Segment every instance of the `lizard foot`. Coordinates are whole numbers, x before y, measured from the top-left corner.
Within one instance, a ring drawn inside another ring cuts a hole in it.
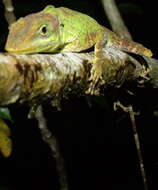
[[[104,84],[104,81],[102,77],[103,71],[102,64],[94,64],[91,70],[91,75],[89,79],[90,83],[88,89],[86,90],[86,94],[97,95],[99,95],[99,87]]]

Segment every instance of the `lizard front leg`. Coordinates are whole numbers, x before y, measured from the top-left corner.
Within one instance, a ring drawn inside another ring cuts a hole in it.
[[[106,38],[105,34],[100,34],[99,38],[94,47],[94,57],[91,70],[91,74],[89,80],[90,80],[90,84],[88,90],[85,92],[88,94],[96,94],[96,96],[99,92],[99,86],[105,83],[102,77],[104,69],[103,65],[104,65],[106,61],[108,65],[109,61],[108,55],[106,58],[104,51],[103,53],[103,48],[105,48],[107,42],[107,38]]]

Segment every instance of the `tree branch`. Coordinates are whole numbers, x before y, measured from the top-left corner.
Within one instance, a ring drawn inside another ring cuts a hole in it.
[[[68,94],[84,95],[89,86],[89,81],[90,71],[92,63],[93,57],[93,53],[61,53],[52,55],[40,54],[29,55],[7,54],[0,54],[0,105],[7,105],[13,103],[17,101],[21,103],[26,102],[32,103],[37,103],[46,100],[51,100],[54,105],[57,105],[61,98],[70,96]],[[104,71],[103,76],[105,82],[104,86],[106,87],[110,86],[117,87],[121,85],[125,81],[131,80],[135,80],[141,76],[145,79],[147,73],[146,69],[133,58],[127,54],[123,52],[112,49],[105,49],[105,53],[108,54],[111,60],[112,64],[107,64],[106,61],[103,67]],[[101,88],[101,84],[98,84],[96,91]]]

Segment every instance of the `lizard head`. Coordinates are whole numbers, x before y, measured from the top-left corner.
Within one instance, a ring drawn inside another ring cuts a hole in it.
[[[11,25],[9,29],[9,33],[6,44],[5,48],[8,52],[17,53],[22,53],[29,54],[27,53],[48,52],[56,52],[61,46],[62,45],[60,41],[60,23],[56,14],[55,13],[55,8],[52,6],[47,6],[44,10],[38,13],[32,14],[29,15],[23,18],[21,18]]]

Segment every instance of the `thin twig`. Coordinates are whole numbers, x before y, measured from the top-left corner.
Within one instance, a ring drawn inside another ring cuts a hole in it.
[[[132,125],[132,128],[133,130],[135,143],[138,151],[137,150],[138,156],[138,157],[140,164],[140,168],[141,172],[144,185],[144,189],[147,190],[148,190],[147,180],[146,173],[145,171],[143,158],[141,150],[139,137],[138,135],[136,123],[135,118],[135,112],[134,114],[133,109],[131,105],[127,108],[130,110],[128,110],[130,117]]]
[[[134,139],[137,151],[138,157],[139,160],[141,173],[143,181],[144,186],[144,190],[148,190],[148,187],[146,174],[144,166],[144,163],[141,149],[140,142],[137,129],[135,118],[135,115],[138,114],[134,112],[132,106],[130,105],[127,107],[123,106],[120,102],[116,102],[115,105],[115,106],[119,106],[124,112],[128,112],[129,114],[132,126],[133,133],[134,135]]]
[[[114,0],[101,0],[102,3],[105,11],[106,13],[113,30],[115,32],[120,36],[124,38],[132,39],[132,37],[127,28],[126,25],[125,25],[120,13],[118,9]]]
[[[127,28],[122,18],[114,0],[101,0],[104,8],[106,12],[108,18],[113,30],[119,35],[124,38],[132,39],[132,37]],[[137,131],[136,124],[134,116],[134,112],[133,111],[132,106],[130,106],[126,109],[124,109],[124,105],[123,107],[119,102],[119,105],[124,111],[129,112],[131,120],[133,131],[134,138],[136,146],[138,156],[141,172],[144,185],[144,189],[147,190],[148,190],[147,179],[146,180],[146,175],[144,167],[143,159],[141,151],[139,137]]]
[[[47,143],[50,148],[52,153],[53,153],[52,155],[56,162],[57,171],[59,176],[59,178],[60,190],[68,190],[68,185],[66,173],[64,165],[64,162],[62,156],[61,156],[57,140],[55,136],[50,132],[47,126],[46,120],[43,114],[42,107],[43,106],[38,106],[38,107],[35,114],[35,118],[36,118],[38,122],[38,126],[41,132],[42,137],[44,142]]]
[[[3,2],[5,9],[5,17],[9,25],[13,24],[12,23],[16,21],[16,18],[14,14],[14,8],[12,2],[12,0],[3,0]]]

